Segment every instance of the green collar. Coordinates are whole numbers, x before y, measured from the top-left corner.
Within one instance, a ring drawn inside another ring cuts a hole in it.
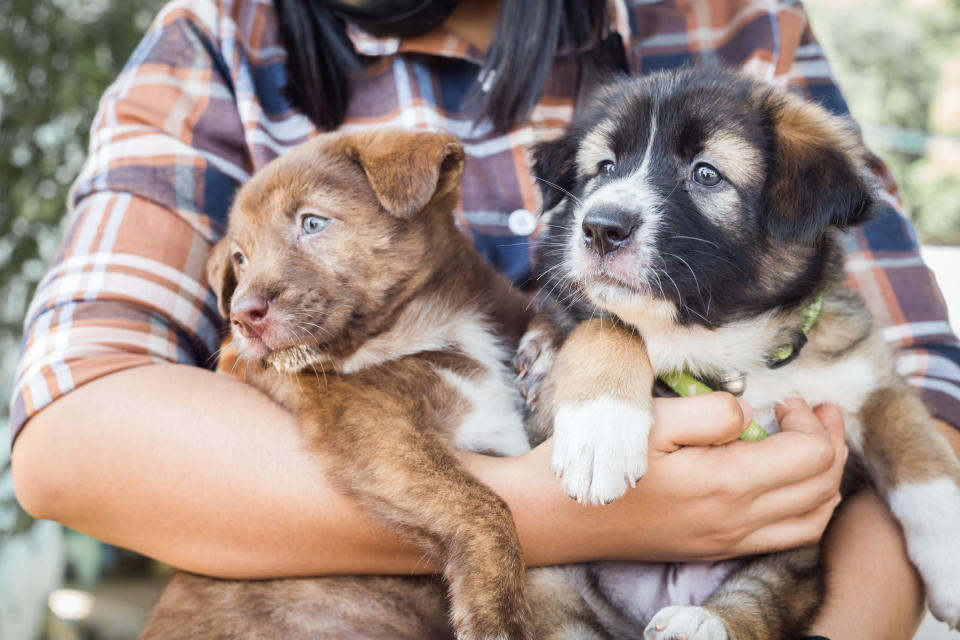
[[[797,338],[792,342],[777,349],[768,361],[768,366],[772,368],[778,368],[787,364],[798,356],[800,350],[807,341],[807,336],[821,313],[823,305],[822,297],[819,297],[803,311],[803,320]],[[681,397],[696,395],[713,392],[715,390],[685,370],[679,370],[660,375],[660,380]],[[760,440],[770,435],[757,423],[753,420],[738,438],[742,440]]]
[[[791,361],[799,355],[799,351],[803,347],[807,340],[807,336],[821,313],[823,305],[822,297],[818,296],[815,301],[804,310],[802,318],[801,330],[794,341],[783,346],[776,350],[769,361],[770,368],[777,368],[783,366]]]

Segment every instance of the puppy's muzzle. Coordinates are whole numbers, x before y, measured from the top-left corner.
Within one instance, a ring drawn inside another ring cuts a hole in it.
[[[246,338],[261,337],[267,326],[267,318],[269,311],[269,302],[260,295],[247,295],[231,306],[230,315],[231,323],[236,326]]]
[[[583,238],[587,247],[602,257],[615,251],[627,243],[638,225],[638,221],[634,217],[619,209],[605,208],[588,212],[584,218],[581,225]]]

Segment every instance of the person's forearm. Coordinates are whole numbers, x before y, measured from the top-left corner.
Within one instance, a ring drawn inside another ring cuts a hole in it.
[[[303,448],[293,417],[253,388],[201,369],[177,365],[154,365],[121,371],[93,382],[59,399],[28,422],[13,449],[13,472],[19,498],[28,510],[117,545],[133,549],[185,569],[225,577],[260,577],[317,573],[411,571],[423,553],[399,541],[392,533],[372,523],[350,500],[334,491]]]
[[[422,552],[371,520],[350,498],[334,491],[317,462],[305,452],[293,417],[251,387],[201,369],[176,365],[155,365],[121,371],[79,388],[45,408],[26,425],[13,450],[14,478],[19,498],[30,512],[187,569],[222,577],[278,577],[296,575],[429,572],[435,569]],[[828,435],[810,409],[793,409],[793,426],[762,444],[735,441],[746,419],[737,404],[720,394],[657,401],[650,465],[641,483],[612,505],[586,508],[567,497],[549,468],[549,441],[517,459],[462,453],[465,467],[505,499],[512,513],[528,563],[533,566],[606,559],[665,560],[719,559],[805,544],[819,537],[832,511],[841,462],[842,430],[834,426]],[[742,474],[744,468],[754,469],[766,481],[760,485]],[[721,447],[680,446],[732,441]]]
[[[395,573],[430,572],[435,568],[420,550],[369,519],[353,501],[333,489],[314,460],[305,451],[292,416],[251,387],[198,368],[176,365],[155,365],[121,371],[91,383],[59,399],[31,420],[17,441],[13,454],[15,484],[23,505],[37,516],[53,519],[108,542],[130,548],[182,568],[223,577],[267,577],[348,573]],[[546,466],[464,453],[466,467],[506,499],[514,516],[530,565],[578,561],[591,557],[602,544],[583,507],[565,497]]]

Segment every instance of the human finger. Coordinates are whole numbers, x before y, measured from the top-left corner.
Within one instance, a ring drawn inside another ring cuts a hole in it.
[[[655,398],[653,402],[654,410],[654,423],[650,437],[650,451],[668,452],[674,451],[684,446],[704,446],[724,444],[736,439],[752,419],[752,410],[748,403],[724,391],[679,398]]]
[[[767,553],[814,544],[820,540],[836,508],[841,503],[841,497],[838,492],[831,500],[805,513],[769,524],[754,531],[743,538],[732,551],[739,554]]]
[[[839,491],[842,478],[842,464],[838,456],[836,464],[826,471],[815,475],[803,481],[783,486],[763,493],[755,497],[746,509],[746,515],[762,526],[788,519],[815,509],[832,501]]]
[[[797,483],[829,471],[838,461],[842,462],[846,452],[841,429],[838,425],[842,418],[830,408],[823,409],[832,428],[826,429],[818,415],[800,399],[788,399],[783,406],[777,408],[781,431],[760,441],[731,443],[726,453],[736,459],[728,468],[736,470],[736,478],[743,482],[750,482],[756,494]]]

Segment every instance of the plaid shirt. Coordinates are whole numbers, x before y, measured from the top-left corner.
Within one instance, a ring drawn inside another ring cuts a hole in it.
[[[12,402],[12,432],[17,434],[29,417],[60,396],[100,376],[131,367],[164,361],[213,367],[223,324],[202,270],[207,250],[221,234],[235,189],[266,163],[318,132],[285,98],[285,52],[279,41],[274,8],[268,0],[176,0],[162,11],[115,83],[108,89],[92,127],[89,157],[72,190],[68,231],[48,273],[40,284],[25,321],[26,334]],[[558,134],[573,112],[575,71],[571,61],[560,58],[529,121],[503,135],[473,121],[462,105],[478,74],[482,53],[443,30],[410,40],[379,39],[351,29],[351,40],[369,64],[354,80],[354,92],[343,129],[388,125],[449,131],[463,140],[467,156],[458,220],[489,260],[517,284],[529,278],[532,217],[539,204],[526,149],[531,143]],[[692,64],[719,62],[738,66],[778,84],[795,86],[836,112],[848,113],[802,8],[797,2],[611,0],[613,27],[623,39],[634,74]],[[864,295],[899,358],[899,371],[921,391],[935,415],[960,426],[960,348],[948,325],[944,303],[931,275],[918,256],[916,238],[901,209],[894,183],[878,162],[887,189],[877,220],[846,240],[848,280]]]

